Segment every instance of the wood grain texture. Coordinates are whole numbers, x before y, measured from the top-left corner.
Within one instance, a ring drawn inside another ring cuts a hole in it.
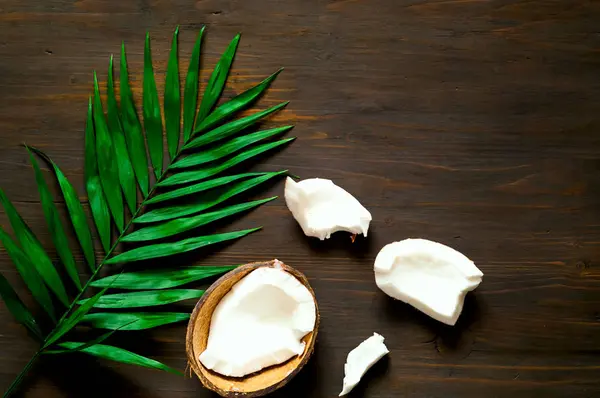
[[[329,177],[358,197],[374,216],[370,236],[351,245],[348,236],[336,234],[327,243],[304,237],[280,198],[232,224],[237,227],[264,226],[264,230],[225,247],[217,255],[200,252],[170,262],[220,265],[278,258],[306,274],[317,295],[322,321],[314,356],[296,378],[272,397],[331,397],[340,392],[346,353],[375,331],[386,337],[390,357],[375,366],[351,397],[590,397],[600,395],[600,78],[600,2],[585,0],[200,0],[105,0],[3,0],[0,4],[0,184],[47,247],[52,247],[23,141],[48,152],[83,195],[83,128],[94,68],[104,81],[110,53],[118,53],[121,40],[127,42],[135,95],[140,105],[143,40],[146,29],[152,33],[156,75],[164,76],[172,30],[180,24],[180,56],[187,61],[198,29],[206,23],[202,82],[235,32],[244,32],[225,96],[230,98],[284,65],[285,69],[259,105],[261,109],[287,99],[292,103],[266,125],[295,124],[296,143],[252,166],[255,171],[288,168],[302,177]],[[447,244],[470,256],[485,274],[483,284],[469,296],[457,327],[447,327],[377,291],[371,267],[378,250],[387,243],[408,237],[423,237]],[[195,380],[79,356],[42,359],[20,389],[23,397],[213,397]],[[113,343],[185,369],[185,327],[183,323],[147,333],[119,333]],[[1,304],[0,309],[0,388],[4,390],[34,352],[34,344]],[[30,303],[5,252],[0,252],[0,269]],[[267,194],[282,194],[283,183],[267,185]],[[0,224],[7,225],[6,215],[0,214]]]

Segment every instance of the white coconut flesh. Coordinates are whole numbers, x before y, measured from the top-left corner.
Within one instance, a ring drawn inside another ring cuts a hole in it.
[[[461,314],[466,293],[473,290],[481,283],[483,274],[470,259],[461,253],[443,244],[423,239],[408,239],[386,245],[379,253],[376,258],[374,267],[376,283],[379,288],[390,296],[409,304],[433,318],[448,325],[454,325]]]
[[[305,343],[300,340],[314,329],[316,320],[316,308],[314,298],[308,289],[295,277],[279,267],[260,267],[247,275],[234,285],[215,308],[211,321],[207,346],[206,350],[200,354],[199,359],[205,367],[225,376],[242,377],[270,366],[277,365],[303,353],[305,349]]]
[[[318,238],[322,240],[327,239],[335,232],[346,231],[355,234],[362,234],[366,237],[372,216],[368,210],[354,197],[342,188],[334,184],[331,180],[315,178],[296,182],[288,176],[285,187],[285,198],[287,206],[302,229],[305,235]]]
[[[343,382],[343,388],[339,396],[347,395],[360,381],[363,375],[378,361],[389,352],[384,343],[384,337],[374,332],[373,335],[361,343],[348,354],[344,369],[345,374]]]

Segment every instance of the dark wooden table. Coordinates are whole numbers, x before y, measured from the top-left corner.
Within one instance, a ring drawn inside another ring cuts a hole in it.
[[[33,144],[49,152],[83,194],[83,124],[94,68],[104,78],[109,54],[118,53],[121,40],[128,42],[130,67],[139,88],[144,31],[151,31],[158,74],[164,72],[172,30],[179,23],[181,56],[188,60],[198,28],[208,25],[204,65],[211,68],[231,37],[240,30],[244,34],[225,97],[230,97],[282,66],[287,67],[259,107],[290,99],[292,104],[270,124],[294,123],[298,142],[258,164],[257,169],[288,168],[302,177],[329,177],[358,197],[374,216],[369,237],[352,244],[344,233],[324,242],[304,237],[281,199],[251,213],[234,226],[263,225],[265,229],[199,261],[203,264],[231,264],[277,257],[304,272],[315,289],[323,315],[316,354],[307,367],[276,397],[333,397],[340,391],[346,353],[375,331],[385,336],[391,355],[372,369],[352,397],[592,397],[600,394],[600,2],[585,0],[341,0],[337,1],[291,0],[147,0],[131,1],[3,0],[0,4],[0,184],[45,244],[50,245],[32,171],[21,143]],[[469,297],[457,326],[447,328],[377,290],[372,273],[373,260],[382,245],[408,237],[424,237],[450,245],[470,256],[485,274],[483,284]],[[28,397],[210,397],[197,381],[80,356],[43,359],[31,372],[19,393]],[[145,333],[121,334],[117,343],[183,369],[185,324]],[[5,389],[36,348],[2,304],[0,308],[0,389]],[[19,288],[23,287],[5,252],[1,252],[0,271]],[[268,186],[269,194],[282,194],[283,183]]]

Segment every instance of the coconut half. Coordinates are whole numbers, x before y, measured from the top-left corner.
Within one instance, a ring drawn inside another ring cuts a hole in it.
[[[390,296],[409,304],[433,318],[448,325],[454,325],[461,313],[466,293],[473,290],[481,283],[483,274],[470,259],[456,250],[442,244],[424,239],[407,239],[389,244],[382,248],[376,258],[374,267],[376,284],[383,291]]]
[[[334,232],[345,231],[355,234],[362,234],[366,237],[372,216],[368,210],[354,197],[342,188],[334,184],[331,180],[315,178],[296,182],[288,176],[285,187],[285,198],[287,206],[302,229],[305,235],[318,238],[322,240],[328,239]]]
[[[188,325],[186,344],[188,362],[205,387],[225,397],[256,397],[265,395],[283,386],[298,373],[313,353],[319,322],[319,314],[314,293],[305,277],[299,272],[277,260],[267,262],[246,264],[224,275],[207,290],[195,307]]]

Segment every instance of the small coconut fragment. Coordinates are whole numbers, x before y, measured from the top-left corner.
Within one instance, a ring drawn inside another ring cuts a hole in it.
[[[357,385],[364,374],[378,361],[389,352],[384,343],[384,337],[375,332],[373,335],[361,343],[348,354],[344,368],[345,374],[343,382],[343,388],[339,396],[346,395]]]
[[[372,216],[368,210],[360,204],[358,200],[342,188],[334,184],[331,180],[318,178],[308,179],[298,182],[288,177],[285,186],[285,198],[287,206],[302,229],[305,235],[318,238],[322,240],[330,238],[332,232],[345,231],[355,234],[362,234],[366,237]]]
[[[199,360],[205,367],[225,376],[234,377],[243,377],[270,366],[280,364],[296,356],[303,354],[306,345],[301,339],[315,328],[316,316],[316,308],[314,298],[307,288],[291,274],[285,271],[279,261],[275,260],[272,267],[261,267],[251,272],[233,285],[231,289],[221,300],[214,310],[211,321],[207,347],[199,356]]]
[[[374,267],[376,284],[383,291],[390,296],[409,304],[433,318],[448,325],[454,325],[461,314],[466,293],[473,290],[481,283],[483,274],[470,259],[461,253],[443,244],[424,239],[408,239],[386,245],[379,253],[376,258]]]

